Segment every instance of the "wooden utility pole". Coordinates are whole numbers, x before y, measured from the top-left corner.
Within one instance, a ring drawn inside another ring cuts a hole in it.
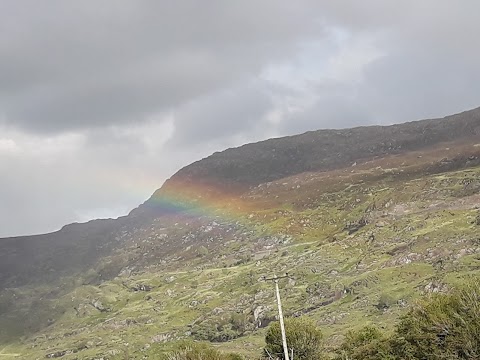
[[[274,281],[275,285],[276,294],[280,325],[281,331],[283,348],[284,352],[284,356],[285,360],[290,360],[289,358],[289,354],[287,345],[285,328],[284,323],[282,308],[280,294],[279,289],[278,280],[284,278],[289,278],[289,275],[287,274],[284,276],[278,277],[274,274],[273,278],[266,278],[264,279],[265,281],[272,280]]]

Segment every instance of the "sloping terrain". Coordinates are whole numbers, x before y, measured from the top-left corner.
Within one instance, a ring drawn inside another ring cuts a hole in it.
[[[258,354],[263,342],[264,327],[277,316],[272,284],[264,281],[264,277],[287,272],[293,276],[281,283],[286,315],[308,314],[318,322],[326,336],[328,346],[335,347],[346,330],[371,323],[390,330],[394,319],[421,294],[446,290],[469,275],[478,273],[480,262],[480,115],[479,109],[438,120],[430,120],[393,126],[312,132],[294,137],[270,140],[219,153],[185,168],[175,175],[145,203],[125,218],[70,225],[53,234],[0,240],[0,353],[2,357],[79,359],[152,358],[168,349],[176,339],[191,338],[216,342],[222,348],[235,350],[252,357]]]

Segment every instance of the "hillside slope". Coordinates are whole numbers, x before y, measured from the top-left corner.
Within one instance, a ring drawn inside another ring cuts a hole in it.
[[[203,196],[216,196],[218,192],[240,194],[251,186],[306,172],[316,172],[332,170],[350,166],[354,163],[394,154],[400,154],[429,148],[439,143],[480,137],[480,107],[472,110],[440,119],[424,120],[388,126],[372,126],[338,130],[323,130],[313,131],[298,135],[268,140],[218,152],[206,158],[191,164],[180,170],[159,189],[152,196],[145,204],[135,211],[145,215],[147,209],[159,208],[159,201],[165,193],[176,192],[178,187],[183,191],[189,191],[190,187],[194,189],[187,199],[198,195],[197,187],[202,186]]]
[[[145,203],[125,218],[70,225],[53,234],[0,240],[0,345],[7,346],[5,353],[16,353],[28,360],[52,355],[66,359],[123,358],[155,357],[176,340],[186,337],[221,342],[221,347],[234,349],[253,356],[261,346],[264,327],[276,317],[272,286],[262,281],[262,276],[288,271],[294,277],[282,284],[286,315],[307,314],[316,320],[326,334],[328,346],[334,346],[345,331],[367,323],[375,323],[389,331],[393,320],[419,296],[427,292],[443,291],[479,269],[480,247],[478,236],[480,228],[480,109],[441,119],[423,121],[393,126],[321,131],[248,145],[212,155],[179,171]]]
[[[375,157],[391,154],[399,154],[428,148],[436,144],[470,137],[480,136],[480,108],[440,119],[426,120],[387,126],[370,126],[339,130],[323,130],[313,131],[298,135],[268,140],[218,152],[205,159],[196,162],[182,169],[172,177],[171,181],[209,181],[238,184],[241,186],[258,184],[309,171],[313,172],[324,171],[342,168],[360,160],[369,160]]]

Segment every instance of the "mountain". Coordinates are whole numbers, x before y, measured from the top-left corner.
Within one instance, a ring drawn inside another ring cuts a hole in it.
[[[186,201],[198,195],[209,196],[223,195],[232,193],[238,196],[252,186],[307,172],[320,172],[344,168],[354,163],[388,155],[401,154],[426,149],[442,142],[457,141],[464,138],[471,139],[480,135],[480,108],[440,119],[426,120],[388,126],[371,126],[340,130],[322,130],[309,132],[299,135],[267,140],[216,153],[181,169],[158,190],[153,195],[137,212],[145,214],[154,209],[162,211],[160,198],[166,193],[187,192]],[[199,193],[198,187],[203,188]]]
[[[125,358],[154,357],[183,337],[219,342],[222,348],[236,350],[252,356],[259,353],[265,326],[276,317],[276,311],[271,284],[262,281],[263,277],[288,272],[292,278],[281,283],[286,315],[306,314],[316,320],[326,334],[328,346],[334,347],[347,329],[373,322],[389,331],[393,321],[423,293],[444,291],[470,275],[478,273],[480,254],[480,108],[440,119],[425,120],[389,126],[373,126],[339,130],[323,130],[251,144],[217,153],[181,169],[145,202],[127,216],[114,220],[97,220],[82,224],[71,224],[52,234],[0,239],[0,353],[16,354],[25,359],[56,357],[64,359]]]

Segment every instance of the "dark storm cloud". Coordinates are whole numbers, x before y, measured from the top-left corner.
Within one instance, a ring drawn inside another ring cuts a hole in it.
[[[285,57],[292,51],[302,36],[319,35],[321,28],[313,18],[307,21],[308,9],[286,2],[282,4],[272,1],[255,2],[217,1],[202,2],[194,1],[168,2],[146,1],[89,1],[75,2],[53,1],[42,3],[21,0],[13,2],[3,2],[0,7],[0,88],[2,111],[5,115],[3,122],[35,132],[55,132],[114,124],[143,121],[150,113],[178,106],[187,101],[222,88],[235,81],[258,73],[267,62]]]

